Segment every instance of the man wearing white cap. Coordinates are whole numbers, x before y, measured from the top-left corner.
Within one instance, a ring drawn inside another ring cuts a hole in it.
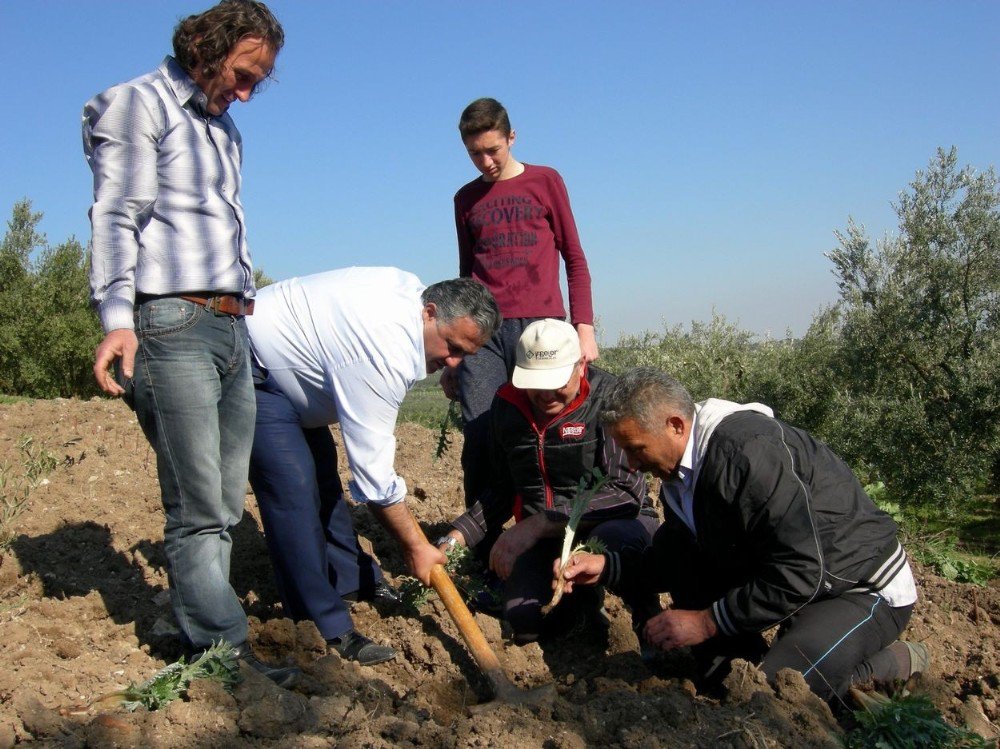
[[[591,596],[593,611],[584,612],[579,594],[574,606],[571,596],[545,618],[540,608],[552,598],[551,573],[553,560],[558,557],[573,498],[581,480],[596,468],[609,478],[594,495],[578,529],[578,539],[598,538],[610,549],[645,548],[659,523],[654,511],[648,506],[644,474],[630,469],[626,457],[598,420],[604,395],[616,381],[615,377],[585,362],[574,326],[561,320],[545,319],[528,324],[519,340],[512,380],[498,391],[490,411],[492,466],[490,485],[463,515],[455,520],[449,533],[436,542],[441,549],[459,543],[489,552],[489,567],[503,582],[503,614],[513,629],[515,642],[523,644],[557,634],[580,619],[566,614],[596,613],[601,604]],[[632,608],[634,624],[640,624],[659,611],[658,597],[647,595],[625,602]],[[513,517],[517,522],[505,531],[503,525]]]

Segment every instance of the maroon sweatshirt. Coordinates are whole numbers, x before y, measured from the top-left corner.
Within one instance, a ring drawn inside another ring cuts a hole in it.
[[[577,231],[565,185],[558,172],[548,167],[524,164],[524,173],[510,179],[494,182],[477,179],[461,188],[454,197],[461,277],[474,277],[492,291],[504,318],[541,317],[566,317],[559,283],[559,254],[566,264],[572,324],[593,324],[590,273]]]

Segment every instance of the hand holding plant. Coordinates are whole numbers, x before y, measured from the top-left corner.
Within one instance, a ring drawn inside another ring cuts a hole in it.
[[[592,499],[608,479],[597,467],[589,473],[581,477],[575,498],[572,500],[569,520],[566,526],[556,585],[552,599],[542,610],[543,615],[548,614],[560,601],[564,592],[566,582],[563,574],[572,556],[585,553],[604,553],[604,544],[597,539],[592,539],[585,543],[573,547],[577,529],[582,518],[586,512]]]

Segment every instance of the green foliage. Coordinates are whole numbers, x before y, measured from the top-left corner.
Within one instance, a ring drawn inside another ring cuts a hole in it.
[[[437,444],[434,457],[436,461],[445,455],[453,441],[453,430],[461,431],[463,427],[463,420],[461,414],[461,408],[458,401],[451,401],[445,414],[441,421],[439,429]]]
[[[16,536],[13,526],[15,521],[27,508],[30,494],[48,474],[58,466],[58,459],[43,445],[36,445],[32,436],[22,436],[16,444],[22,455],[20,476],[12,477],[10,469],[7,465],[0,466],[0,554],[9,549]]]
[[[928,536],[910,533],[906,533],[907,552],[922,564],[934,570],[936,574],[954,582],[974,584],[984,588],[997,573],[992,565],[969,557],[959,552],[957,540],[953,534],[943,532]]]
[[[419,424],[433,430],[440,430],[445,420],[449,418],[448,413],[451,402],[443,393],[439,385],[439,376],[432,375],[417,383],[406,395],[399,413],[399,421]]]
[[[256,289],[261,289],[276,282],[275,280],[264,271],[262,267],[255,266],[253,272],[253,281]]]
[[[446,551],[447,562],[445,568],[459,593],[467,603],[485,594],[497,599],[498,594],[485,583],[481,568],[472,550],[460,544],[456,544]],[[432,599],[433,590],[425,586],[416,578],[404,576],[398,586],[404,605],[416,611]],[[499,600],[494,600],[493,603],[499,603]]]
[[[832,368],[839,357],[840,344],[836,310],[820,312],[805,336],[800,339],[761,339],[729,322],[723,315],[715,314],[709,323],[692,322],[689,331],[681,326],[666,329],[661,333],[644,332],[638,335],[622,335],[616,346],[603,349],[600,365],[616,374],[636,366],[652,366],[667,372],[685,384],[696,401],[714,397],[741,402],[757,401],[773,406],[780,418],[812,431],[824,424],[836,387]]]
[[[890,501],[888,491],[883,482],[866,485],[864,490],[880,509],[890,515],[900,527],[904,543],[909,555],[939,575],[951,581],[974,584],[983,587],[997,574],[996,566],[986,557],[973,557],[959,549],[958,532],[978,522],[976,518],[965,515],[950,519],[947,530],[935,532],[927,531],[927,510],[921,513],[926,517],[920,518],[915,510],[907,511],[897,503]]]
[[[100,326],[89,305],[87,271],[83,247],[73,238],[55,247],[50,247],[44,235],[36,231],[43,214],[31,212],[31,202],[25,199],[15,204],[7,231],[0,245],[0,392],[31,397],[84,396],[97,393],[92,373],[93,353],[102,336]]]
[[[34,488],[40,480],[57,467],[58,459],[43,445],[36,445],[33,437],[28,435],[23,437],[18,441],[17,446],[22,455],[22,462],[24,470],[24,475],[30,487]]]
[[[196,679],[205,679],[220,682],[230,693],[240,681],[239,667],[231,645],[221,641],[207,650],[189,665],[183,657],[177,661],[166,666],[149,679],[137,685],[132,684],[124,690],[122,704],[129,712],[143,707],[150,711],[159,709],[185,694],[191,682]]]
[[[829,254],[840,286],[843,342],[840,381],[844,384],[827,425],[832,439],[849,461],[869,463],[901,503],[954,505],[983,487],[1000,457],[1000,388],[996,374],[1000,358],[1000,193],[993,168],[979,175],[969,167],[958,169],[956,150],[939,151],[925,173],[921,171],[895,207],[900,224],[899,234],[873,243],[853,221],[838,237],[841,246]]]
[[[714,314],[710,323],[692,322],[688,332],[680,325],[665,329],[663,333],[644,332],[638,335],[622,335],[615,347],[604,350],[599,364],[610,371],[618,373],[639,366],[655,367],[669,373],[685,384],[696,400],[712,397],[739,399],[746,394],[748,387],[748,374],[758,361],[759,347],[753,334],[741,330],[718,314]]]
[[[572,554],[582,553],[597,554],[602,554],[607,551],[607,547],[605,543],[602,539],[596,537],[592,537],[574,547]]]
[[[17,517],[26,509],[30,490],[27,484],[23,481],[12,480],[7,466],[0,466],[0,556],[8,550],[16,537],[13,525]]]
[[[987,749],[997,746],[967,729],[954,727],[946,723],[927,695],[912,694],[890,698],[875,694],[868,695],[853,689],[852,694],[864,704],[864,708],[853,713],[857,725],[841,739],[845,749]]]

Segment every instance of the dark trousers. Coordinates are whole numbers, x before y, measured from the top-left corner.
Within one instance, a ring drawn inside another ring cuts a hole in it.
[[[720,634],[692,649],[704,687],[716,687],[729,671],[730,660],[737,657],[759,664],[769,679],[773,680],[780,669],[791,668],[801,672],[812,690],[826,700],[844,695],[851,684],[872,681],[886,683],[901,676],[897,660],[886,648],[899,637],[909,620],[913,606],[893,608],[877,595],[868,593],[852,593],[817,600],[803,607],[781,625],[770,647],[758,632],[729,637]],[[742,586],[747,580],[730,570],[724,570],[700,554],[689,534],[665,523],[655,535],[656,567],[670,571],[663,579],[677,609],[704,610],[729,590]]]
[[[328,427],[303,428],[291,404],[269,379],[256,387],[257,419],[250,465],[250,481],[258,501],[278,589],[286,614],[294,620],[312,620],[324,638],[338,637],[353,629],[353,622],[342,596],[349,593],[370,591],[383,579],[381,570],[372,557],[360,548],[338,474],[336,448]]]
[[[560,614],[580,606],[599,606],[600,602],[594,598],[594,587],[582,586],[572,594],[567,594],[547,618],[542,616],[541,608],[552,599],[552,568],[561,551],[562,538],[542,539],[518,558],[504,586],[504,615],[513,630],[516,641],[523,644],[534,641],[548,634],[561,634],[548,630],[566,618]],[[656,518],[641,515],[633,519],[610,520],[595,526],[584,538],[597,538],[604,542],[609,551],[621,551],[629,547],[639,551],[649,544],[658,522]],[[633,611],[633,619],[645,619],[660,611],[658,596],[649,592],[639,592],[623,597],[623,601]],[[551,619],[552,625],[545,620]]]
[[[525,327],[539,318],[513,318],[504,320],[492,337],[476,354],[464,357],[458,369],[459,381],[459,396],[464,424],[463,431],[463,449],[461,457],[466,507],[470,507],[489,483],[491,470],[490,453],[489,411],[496,391],[509,380],[515,365],[517,343]]]

